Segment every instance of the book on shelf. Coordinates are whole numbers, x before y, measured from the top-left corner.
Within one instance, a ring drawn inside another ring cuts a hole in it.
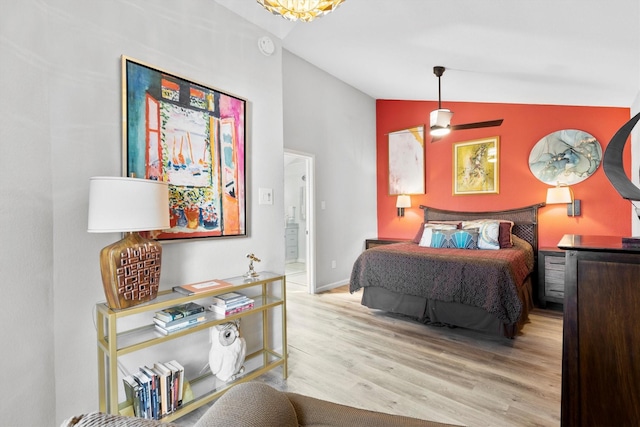
[[[214,305],[210,306],[210,310],[218,314],[222,315],[227,316],[245,311],[254,308],[255,304],[252,299],[251,301],[245,302],[244,304],[228,308]]]
[[[233,286],[232,284],[221,280],[216,279],[216,280],[207,281],[184,285],[176,286],[173,287],[173,291],[176,292],[187,295],[194,295],[210,291],[224,288]]]
[[[172,371],[171,380],[171,388],[169,398],[172,411],[174,411],[179,408],[179,403],[178,396],[179,398],[180,380],[180,369],[171,362],[164,362],[164,365]]]
[[[187,317],[197,313],[205,312],[205,307],[196,303],[191,302],[183,304],[166,308],[155,313],[155,317],[163,321],[168,322]]]
[[[180,326],[185,326],[189,324],[196,323],[205,319],[205,312],[203,311],[186,317],[167,322],[157,317],[153,318],[154,323],[164,328],[169,329],[173,327]]]
[[[154,364],[153,370],[158,374],[159,378],[159,390],[160,416],[164,416],[172,412],[171,410],[167,396],[168,396],[168,390],[170,390],[171,380],[171,371],[162,363],[159,362]]]
[[[167,363],[177,370],[178,374],[178,384],[177,391],[175,394],[177,406],[181,406],[183,402],[184,377],[184,367],[176,360],[172,360]]]
[[[150,402],[151,398],[150,381],[151,381],[149,377],[141,371],[139,371],[133,374],[134,379],[140,387],[140,413],[142,414],[137,416],[148,419],[151,418],[151,406]]]
[[[138,417],[142,417],[141,400],[140,391],[140,387],[132,375],[128,375],[123,378],[123,382],[125,393],[127,403],[130,403],[133,409],[134,415]]]
[[[159,376],[153,369],[143,365],[140,369],[150,380],[150,409],[151,419],[159,419],[161,415],[160,413],[159,390]]]
[[[213,305],[225,307],[240,303],[247,300],[249,298],[245,295],[237,292],[231,292],[223,294],[212,297],[212,301]]]
[[[206,316],[202,316],[195,321],[186,322],[182,324],[175,325],[170,327],[164,327],[156,323],[154,326],[156,330],[164,335],[168,335],[168,334],[182,330],[199,324],[204,322],[207,318]]]
[[[131,404],[135,416],[148,419],[159,419],[173,412],[182,405],[184,380],[184,368],[176,359],[169,362],[155,363],[153,367],[141,366],[138,371],[123,378],[123,382],[127,403]]]
[[[231,309],[249,304],[253,304],[255,301],[252,299],[245,296],[245,297],[231,301],[231,302],[224,304],[219,303],[217,304],[215,303],[211,305],[215,307],[223,309]]]

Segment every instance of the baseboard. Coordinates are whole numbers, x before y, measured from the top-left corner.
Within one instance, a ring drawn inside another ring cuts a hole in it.
[[[316,293],[319,293],[327,291],[334,289],[338,287],[344,286],[349,284],[349,279],[344,279],[337,282],[332,283],[323,285],[319,287],[317,285],[316,289]]]

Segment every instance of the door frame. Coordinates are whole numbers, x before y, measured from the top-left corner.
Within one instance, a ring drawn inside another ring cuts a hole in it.
[[[315,155],[294,150],[284,149],[284,156],[290,156],[304,160],[305,164],[306,178],[305,182],[307,199],[305,208],[306,222],[306,228],[305,233],[307,237],[305,250],[306,258],[306,271],[308,287],[308,293],[312,294],[316,294],[316,261],[315,250],[316,246],[315,219]]]

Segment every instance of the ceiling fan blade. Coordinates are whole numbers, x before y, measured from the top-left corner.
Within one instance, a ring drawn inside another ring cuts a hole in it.
[[[480,122],[470,123],[455,125],[451,125],[451,130],[462,130],[480,128],[500,126],[504,119],[499,119],[497,120],[486,121]]]

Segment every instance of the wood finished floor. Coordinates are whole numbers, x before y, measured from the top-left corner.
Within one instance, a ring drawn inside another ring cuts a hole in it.
[[[351,406],[466,426],[560,426],[562,320],[560,312],[535,309],[521,335],[512,340],[494,337],[458,328],[454,329],[429,326],[401,317],[366,308],[360,304],[361,293],[349,294],[347,286],[317,295],[309,295],[303,286],[288,284],[287,309],[289,360],[289,378],[283,381],[280,368],[258,379],[279,389],[311,396]]]

